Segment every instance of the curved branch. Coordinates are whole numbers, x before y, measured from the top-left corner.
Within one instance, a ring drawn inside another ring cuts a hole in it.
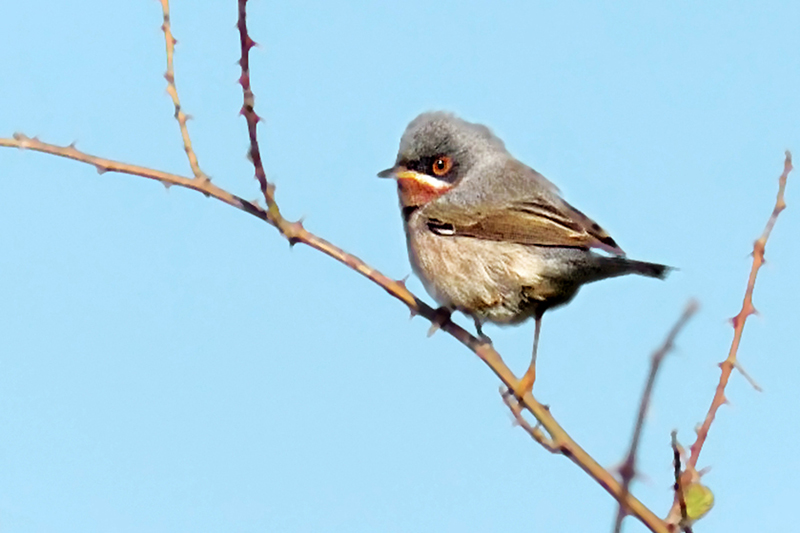
[[[435,309],[423,302],[407,289],[402,281],[393,280],[373,268],[357,257],[348,253],[305,229],[300,222],[289,222],[281,216],[276,204],[267,210],[219,187],[207,180],[191,178],[90,155],[78,150],[73,146],[58,146],[16,133],[13,138],[0,138],[0,146],[26,149],[67,158],[94,166],[99,173],[114,172],[133,175],[155,180],[167,185],[175,185],[197,191],[252,215],[278,228],[290,244],[305,244],[340,262],[371,280],[407,306],[412,313],[420,315],[432,322],[441,320]],[[532,394],[527,393],[520,399],[520,405],[530,412],[550,436],[553,448],[570,459],[618,501],[623,499],[630,513],[635,516],[652,531],[658,533],[669,533],[666,524],[646,506],[630,494],[625,497],[620,483],[569,436],[550,413],[548,407],[537,401]],[[450,320],[442,323],[441,328],[471,350],[485,363],[507,388],[513,391],[519,391],[519,381],[491,345],[480,340]],[[270,184],[270,192],[274,194],[274,187]]]
[[[640,403],[628,454],[619,469],[622,481],[623,495],[627,496],[630,492],[630,485],[636,474],[636,459],[641,433],[649,406],[657,374],[665,357],[673,348],[676,337],[698,309],[698,303],[694,300],[690,300],[682,314],[669,333],[659,349],[652,354],[650,369]],[[613,532],[617,533],[621,531],[622,523],[628,511],[625,507],[623,498],[619,505]]]

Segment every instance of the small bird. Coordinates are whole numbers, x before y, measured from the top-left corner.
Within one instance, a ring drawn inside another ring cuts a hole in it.
[[[663,279],[670,269],[665,265],[629,260],[613,238],[594,221],[562,199],[557,188],[542,175],[514,158],[506,149],[503,142],[485,126],[468,122],[446,112],[428,112],[420,115],[409,124],[402,136],[395,165],[377,176],[396,179],[410,261],[414,271],[446,317],[456,309],[473,318],[480,339],[489,342],[481,327],[486,321],[502,325],[518,324],[532,317],[536,320],[531,362],[516,391],[519,397],[532,390],[542,316],[549,309],[568,303],[583,284],[611,277],[634,274]]]

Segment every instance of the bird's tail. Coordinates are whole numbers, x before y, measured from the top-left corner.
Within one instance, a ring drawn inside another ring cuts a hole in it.
[[[603,279],[631,274],[635,274],[660,279],[664,279],[672,269],[672,268],[665,265],[647,262],[632,260],[622,256],[604,256],[597,254],[591,254],[591,267],[584,271],[586,275],[585,282],[595,281]]]
[[[653,278],[664,279],[673,268],[662,264],[630,260],[623,258],[618,258],[626,263],[629,272]]]

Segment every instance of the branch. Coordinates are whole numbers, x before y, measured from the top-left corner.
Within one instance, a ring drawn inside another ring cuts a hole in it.
[[[710,406],[704,421],[698,430],[696,440],[691,446],[691,455],[687,463],[686,471],[695,469],[704,444],[719,407],[726,402],[725,389],[734,368],[738,368],[737,354],[746,319],[756,313],[752,300],[753,292],[758,272],[764,261],[765,246],[779,215],[785,208],[784,194],[788,176],[792,169],[791,153],[787,151],[785,157],[784,169],[779,179],[779,188],[774,208],[760,237],[755,241],[753,249],[753,261],[741,310],[732,320],[734,334],[728,357],[720,364],[721,370],[720,379]]]
[[[690,525],[686,501],[683,486],[681,474],[681,450],[677,440],[677,431],[671,431],[671,443],[673,451],[674,479],[675,478],[674,488],[675,492],[675,499],[677,500],[680,511],[680,518],[679,527],[686,533],[693,533]]]
[[[173,102],[175,110],[174,116],[179,125],[186,154],[192,171],[196,179],[208,180],[208,178],[199,167],[199,163],[196,155],[193,149],[187,126],[188,115],[183,112],[180,101],[175,82],[174,69],[173,65],[174,47],[177,42],[172,33],[171,28],[169,9],[169,0],[161,0],[163,16],[163,23],[161,27],[165,37],[166,51],[167,69],[164,76],[167,82],[167,91]]]
[[[635,466],[638,447],[645,417],[648,410],[654,386],[655,380],[661,364],[666,356],[673,349],[675,338],[698,309],[697,301],[689,300],[682,314],[669,333],[660,348],[652,354],[650,370],[640,403],[629,451],[623,463],[619,468],[620,475],[622,480],[622,490],[623,498],[619,499],[620,503],[616,517],[614,528],[615,533],[620,533],[624,518],[628,513],[625,503],[630,492],[630,485],[636,474]]]
[[[303,243],[340,262],[371,280],[407,306],[413,314],[418,314],[432,322],[442,320],[436,310],[422,301],[407,289],[403,281],[393,280],[371,267],[359,258],[350,254],[308,231],[299,223],[291,223],[282,218],[277,207],[268,210],[216,186],[210,181],[187,177],[95,156],[79,151],[72,145],[64,147],[46,143],[16,133],[12,139],[0,138],[0,146],[27,149],[70,159],[94,166],[100,174],[111,172],[133,175],[155,180],[167,185],[175,185],[194,190],[241,210],[279,228],[286,239],[292,244]],[[573,440],[551,415],[548,407],[538,402],[529,392],[520,399],[520,406],[532,413],[542,427],[551,436],[553,448],[570,459],[590,476],[618,501],[623,497],[623,491],[618,481]],[[507,389],[514,391],[519,390],[519,381],[491,345],[480,340],[450,320],[441,324],[441,328],[471,350],[493,371]],[[665,523],[642,503],[629,494],[625,499],[628,509],[654,533],[669,533]]]
[[[753,243],[753,260],[741,310],[731,321],[734,328],[734,334],[727,358],[719,364],[721,371],[720,378],[704,421],[696,431],[697,435],[695,442],[690,447],[691,453],[681,478],[681,484],[684,488],[693,486],[700,477],[696,469],[701,452],[719,408],[727,402],[725,390],[734,369],[740,370],[746,380],[758,390],[758,386],[742,369],[737,359],[738,350],[746,320],[751,315],[756,313],[752,300],[757,274],[765,261],[764,256],[766,244],[779,215],[786,207],[784,195],[789,173],[793,170],[791,153],[786,151],[783,171],[779,178],[779,188],[773,210],[760,237]],[[673,528],[674,517],[680,516],[679,507],[680,503],[676,500],[671,507],[666,520],[668,527]]]
[[[508,407],[515,419],[515,423],[522,428],[538,443],[551,453],[560,453],[560,449],[555,444],[544,432],[540,423],[535,426],[531,425],[523,416],[522,409],[514,394],[510,392],[507,388],[501,387],[500,392],[502,400]]]

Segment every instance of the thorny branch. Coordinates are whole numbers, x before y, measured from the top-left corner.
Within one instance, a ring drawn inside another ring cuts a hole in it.
[[[764,262],[765,247],[779,215],[786,207],[784,195],[789,173],[793,170],[791,153],[786,151],[783,171],[779,178],[779,187],[774,208],[760,237],[754,242],[752,255],[753,259],[741,310],[732,320],[734,335],[728,356],[720,365],[721,375],[710,406],[702,425],[697,430],[697,436],[695,442],[690,446],[691,454],[683,474],[683,482],[684,486],[688,485],[696,474],[696,468],[700,454],[718,410],[726,401],[725,390],[733,370],[740,367],[737,358],[738,349],[747,317],[756,313],[752,300],[757,275]]]
[[[99,173],[112,172],[134,175],[158,181],[167,186],[176,185],[200,192],[252,215],[276,227],[291,245],[302,243],[322,252],[368,278],[409,307],[413,314],[418,314],[433,322],[441,320],[436,311],[407,290],[403,282],[391,279],[371,267],[357,257],[346,252],[305,229],[300,222],[291,222],[282,217],[275,196],[275,186],[267,180],[257,136],[257,125],[260,120],[254,109],[254,96],[250,83],[249,52],[255,44],[247,31],[246,8],[247,0],[238,0],[241,55],[240,59],[243,100],[242,114],[246,119],[250,141],[249,156],[254,165],[256,177],[267,205],[265,209],[212,184],[200,169],[186,129],[187,116],[181,111],[172,65],[174,44],[169,23],[168,0],[161,0],[164,14],[164,29],[167,52],[167,90],[173,100],[186,151],[194,177],[190,178],[140,166],[102,158],[79,151],[72,145],[61,147],[18,134],[10,138],[0,138],[0,146],[28,149],[71,159],[94,166]],[[521,425],[548,450],[565,455],[597,482],[650,530],[659,533],[670,533],[670,527],[638,500],[626,492],[613,475],[601,466],[570,437],[551,415],[549,409],[527,393],[510,409]],[[507,389],[515,393],[519,390],[518,380],[491,345],[483,342],[448,319],[441,328],[470,349],[493,371]],[[765,233],[756,243],[754,251],[754,267],[747,293],[752,293],[757,261],[763,262],[763,248],[777,214],[784,208],[782,197],[785,178],[791,168],[788,154],[778,203]],[[740,337],[745,317],[752,312],[752,305],[746,295],[747,313],[743,310],[734,322]],[[735,364],[735,352],[723,365],[724,383]],[[522,419],[522,409],[529,411],[539,423],[535,428]],[[694,465],[708,428],[699,433],[697,451],[693,448]],[[718,406],[712,403],[711,420]],[[721,404],[725,396],[718,391]]]
[[[625,507],[625,500],[630,491],[630,485],[636,474],[636,458],[641,434],[651,398],[657,374],[662,363],[667,354],[673,349],[675,338],[698,309],[697,301],[689,300],[682,314],[669,333],[660,348],[652,354],[650,370],[640,403],[628,454],[619,469],[622,482],[622,490],[625,497],[620,499],[613,532],[620,533],[624,518],[629,513]]]
[[[182,109],[175,81],[173,60],[174,56],[174,48],[177,41],[172,34],[170,18],[169,0],[161,0],[163,16],[163,22],[161,28],[165,37],[167,68],[164,76],[167,82],[167,92],[170,96],[174,105],[175,112],[174,116],[179,125],[185,151],[192,171],[196,179],[207,180],[208,178],[201,169],[189,135],[187,124],[189,117]]]

